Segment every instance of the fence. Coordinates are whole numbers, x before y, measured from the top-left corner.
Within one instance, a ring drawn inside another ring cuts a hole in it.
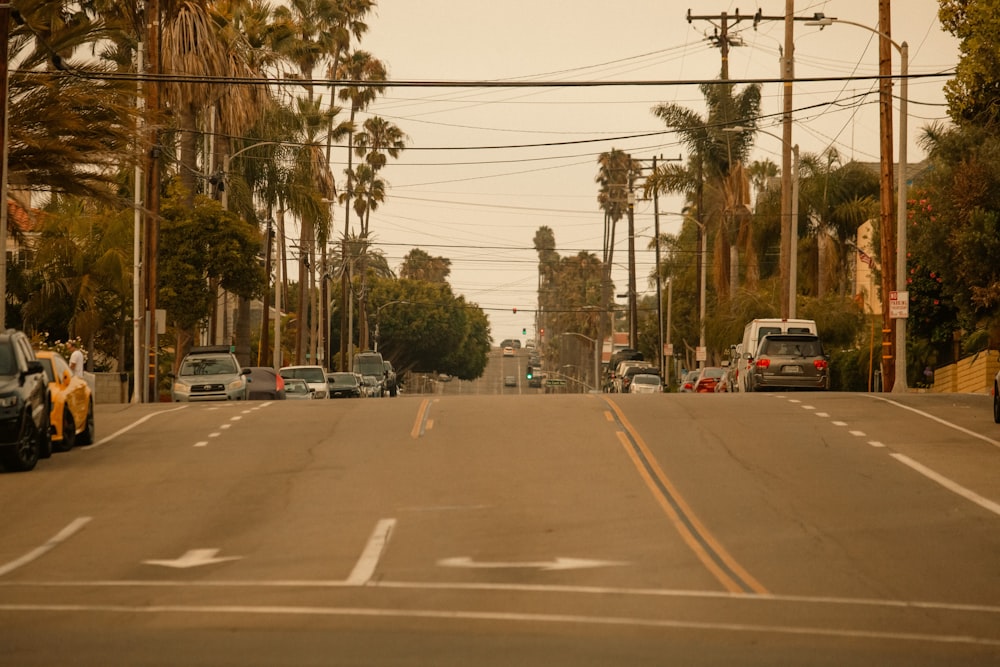
[[[987,350],[970,357],[964,358],[953,364],[935,369],[933,383],[929,390],[934,393],[990,393],[994,378],[1000,367],[1000,350]]]

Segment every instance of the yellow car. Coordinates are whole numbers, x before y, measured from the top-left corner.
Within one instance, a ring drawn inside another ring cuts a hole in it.
[[[68,364],[60,354],[50,351],[37,351],[36,356],[42,363],[48,383],[50,399],[53,450],[66,452],[75,446],[92,444],[94,440],[94,402],[91,388],[83,378],[73,376]]]

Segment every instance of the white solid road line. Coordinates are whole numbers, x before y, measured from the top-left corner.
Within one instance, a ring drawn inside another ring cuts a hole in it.
[[[878,396],[871,397],[895,406],[915,413],[970,436],[990,444],[996,447],[1000,447],[1000,441],[995,440],[986,436],[957,425],[918,409],[904,405],[896,401]]]
[[[892,457],[919,473],[932,480],[949,490],[984,508],[1000,517],[1000,504],[983,497],[912,459],[902,454],[896,453],[890,453]]]
[[[137,420],[131,424],[104,438],[93,444],[80,448],[84,450],[89,450],[104,445],[139,425],[158,415],[165,414],[187,408],[187,403],[176,408],[154,412],[147,415]]]
[[[23,556],[0,567],[0,576],[3,576],[14,570],[39,558],[50,551],[77,532],[92,519],[89,517],[79,517],[73,521],[45,543],[29,552]]]
[[[377,524],[365,548],[350,575],[345,581],[346,586],[364,586],[370,581],[385,549],[396,523],[396,519],[382,519]]]

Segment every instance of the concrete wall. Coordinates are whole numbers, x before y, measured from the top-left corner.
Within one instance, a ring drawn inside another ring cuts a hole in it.
[[[86,373],[85,376],[93,391],[95,403],[127,403],[130,399],[128,392],[128,379],[127,374],[115,373]]]
[[[992,386],[993,380],[1000,367],[1000,350],[988,350],[977,355],[965,358],[954,364],[937,368],[934,372],[934,383],[929,390],[935,393],[990,393]]]

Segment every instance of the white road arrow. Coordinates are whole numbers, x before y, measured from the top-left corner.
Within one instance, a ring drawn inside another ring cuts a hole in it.
[[[469,557],[453,557],[439,560],[437,565],[445,567],[476,569],[492,569],[515,568],[538,569],[547,571],[581,569],[601,567],[621,566],[626,564],[625,562],[575,558],[566,558],[558,557],[551,561],[521,562],[477,562]]]
[[[217,558],[216,554],[221,550],[217,549],[194,549],[187,552],[183,555],[176,559],[170,560],[150,560],[142,561],[146,564],[162,566],[180,569],[184,569],[235,560],[241,559],[243,557],[225,557]]]

